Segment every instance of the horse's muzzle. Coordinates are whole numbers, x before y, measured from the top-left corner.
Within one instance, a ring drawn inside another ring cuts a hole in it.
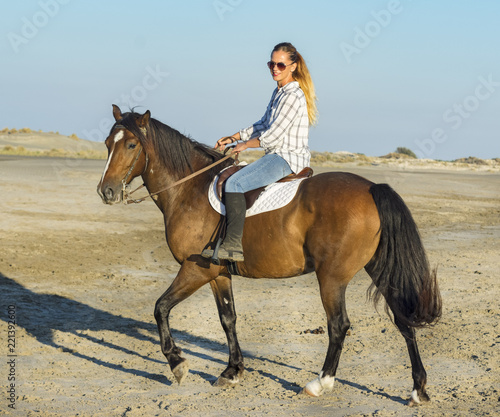
[[[101,198],[104,204],[112,205],[118,203],[122,201],[122,193],[120,187],[113,187],[109,185],[101,185],[100,183],[97,188],[97,192]]]

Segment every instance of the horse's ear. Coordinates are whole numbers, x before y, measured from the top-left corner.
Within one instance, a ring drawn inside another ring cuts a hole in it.
[[[151,114],[149,110],[147,110],[144,114],[137,119],[137,124],[140,128],[144,128],[148,125],[150,118]]]
[[[115,119],[115,121],[118,121],[122,119],[122,113],[120,109],[117,105],[114,104],[112,105],[113,109],[113,115]]]

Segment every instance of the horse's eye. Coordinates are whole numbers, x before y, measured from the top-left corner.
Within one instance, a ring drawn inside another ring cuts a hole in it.
[[[136,144],[132,143],[129,143],[127,146],[128,149],[134,149],[136,148]]]

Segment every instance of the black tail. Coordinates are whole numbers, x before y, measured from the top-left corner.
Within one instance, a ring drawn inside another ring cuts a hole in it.
[[[386,301],[386,311],[389,315],[389,307],[396,318],[410,327],[421,327],[437,321],[441,315],[442,303],[435,270],[430,271],[428,260],[416,225],[408,208],[400,196],[388,184],[373,184],[370,190],[378,210],[381,224],[380,229],[380,243],[374,256],[365,268],[373,281],[368,290],[369,295],[376,305],[383,295]]]

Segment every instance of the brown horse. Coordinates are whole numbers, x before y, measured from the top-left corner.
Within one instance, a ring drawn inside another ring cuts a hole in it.
[[[429,398],[425,391],[426,375],[418,350],[414,328],[435,322],[441,315],[441,301],[435,271],[431,272],[415,222],[403,200],[387,184],[375,184],[359,176],[342,171],[317,175],[302,182],[292,203],[280,209],[250,217],[246,220],[243,241],[245,261],[237,265],[241,276],[252,278],[287,278],[315,271],[328,321],[329,345],[324,365],[318,377],[305,386],[304,391],[313,397],[332,390],[345,335],[350,325],[345,306],[345,293],[348,282],[364,267],[373,281],[370,290],[375,303],[383,296],[386,301],[386,312],[392,311],[395,324],[405,338],[410,356],[414,383],[410,403],[416,404]],[[200,255],[204,248],[214,244],[215,232],[222,218],[210,205],[207,196],[209,186],[215,175],[232,161],[228,160],[183,183],[160,193],[154,200],[164,216],[166,240],[173,255],[181,266],[176,278],[156,303],[155,312],[162,350],[179,384],[188,375],[188,365],[172,337],[169,324],[170,310],[205,284],[210,284],[215,297],[221,323],[227,337],[230,356],[228,366],[217,380],[216,385],[230,385],[238,383],[244,369],[243,360],[236,333],[236,316],[228,264],[215,265]],[[149,193],[165,189],[180,179],[221,159],[222,155],[207,146],[194,141],[168,126],[150,117],[149,111],[141,115],[133,112],[123,114],[117,106],[112,107],[116,122],[106,140],[108,159],[97,191],[106,205],[122,201],[122,187],[136,177],[141,176]]]

